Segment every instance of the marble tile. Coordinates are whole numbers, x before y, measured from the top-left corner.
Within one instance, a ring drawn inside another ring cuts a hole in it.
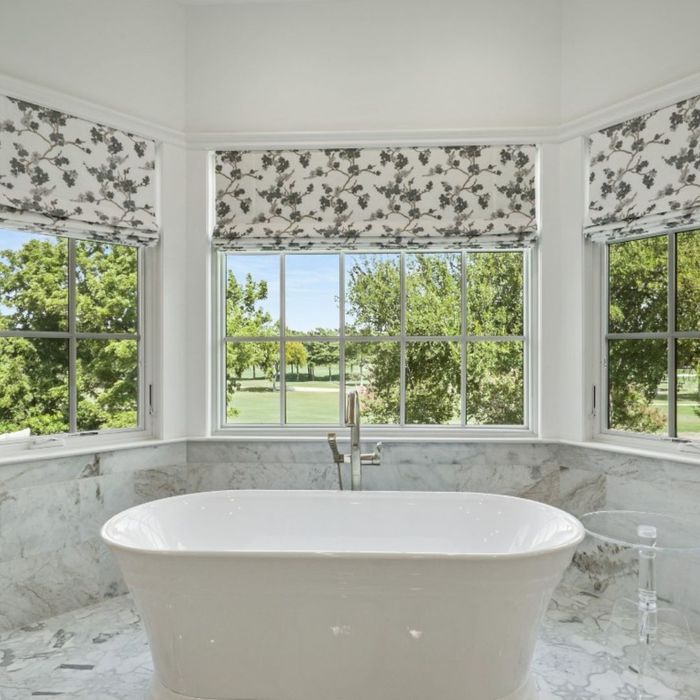
[[[367,466],[363,471],[363,478],[368,489],[379,490],[460,491],[492,492],[510,495],[524,495],[540,486],[543,495],[552,496],[556,487],[555,482],[558,477],[558,469],[555,465],[539,466],[505,465],[493,464],[487,465],[469,462],[433,463],[427,464],[420,462],[393,462],[388,460],[377,466]]]
[[[142,624],[129,596],[124,596],[0,635],[0,696],[23,700],[47,693],[66,698],[83,698],[91,700],[135,699],[144,697],[150,678],[152,665]],[[620,624],[610,625],[610,603],[563,586],[556,591],[546,618],[533,663],[533,671],[541,700],[636,700],[637,675],[633,628]],[[661,628],[662,637],[646,682],[647,700],[696,700],[700,695],[700,676],[695,672],[700,658],[700,647],[675,638],[676,630]]]
[[[31,461],[0,465],[0,494],[16,489],[48,484],[81,478],[99,473],[99,455],[94,454],[59,458],[43,459],[39,457]],[[37,455],[42,451],[37,450]]]
[[[8,629],[32,623],[68,610],[72,610],[95,602],[104,598],[104,581],[101,566],[103,554],[102,544],[96,539],[73,546],[68,546],[50,553],[16,559],[0,564],[0,589],[2,596],[0,607],[0,629]]]
[[[330,460],[330,451],[325,438],[313,441],[303,440],[276,441],[254,440],[229,440],[187,441],[187,462],[196,464],[208,462],[219,463],[244,463],[248,464],[263,463],[287,464],[292,463],[317,463]]]
[[[569,467],[561,467],[559,482],[559,506],[576,515],[581,515],[591,511],[603,509],[607,504],[606,475],[581,469]]]
[[[331,463],[277,463],[273,462],[251,463],[246,462],[228,463],[208,463],[192,463],[188,465],[189,491],[201,491],[235,489],[333,489],[338,488],[337,468]]]
[[[102,475],[151,469],[155,469],[169,466],[186,464],[187,458],[187,444],[183,441],[174,443],[168,443],[161,445],[155,445],[105,452],[100,455],[100,471]]]
[[[5,492],[0,500],[0,563],[21,557],[30,557],[55,550],[78,541],[80,522],[78,481],[73,480],[45,485],[17,489]]]
[[[683,481],[651,482],[636,478],[622,477],[609,474],[606,478],[606,488],[607,492],[606,507],[610,509],[625,509],[667,513],[687,518],[700,524],[700,483]]]

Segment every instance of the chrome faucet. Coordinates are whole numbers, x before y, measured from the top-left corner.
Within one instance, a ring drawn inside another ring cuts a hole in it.
[[[333,460],[338,466],[338,474],[339,484],[342,490],[342,480],[341,465],[349,461],[351,469],[351,490],[362,490],[362,464],[369,464],[377,465],[381,463],[381,442],[376,444],[374,452],[370,453],[361,453],[360,434],[360,404],[358,391],[353,390],[347,393],[345,415],[345,425],[350,428],[350,454],[340,453],[337,446],[337,438],[336,433],[328,433],[327,438],[333,456]]]

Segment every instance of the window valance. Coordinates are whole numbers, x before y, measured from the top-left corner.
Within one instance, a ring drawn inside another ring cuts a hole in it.
[[[465,146],[420,148],[416,147],[261,151],[227,151],[214,154],[216,220],[212,240],[222,250],[438,248],[506,248],[531,244],[537,236],[536,197],[536,146],[469,145]]]
[[[700,95],[602,130],[590,136],[588,220],[585,227],[586,236],[598,240],[612,240],[700,226]]]
[[[67,236],[142,246],[156,244],[159,236],[156,219],[155,142],[123,131],[10,97],[0,96],[0,226],[17,230],[46,231]]]

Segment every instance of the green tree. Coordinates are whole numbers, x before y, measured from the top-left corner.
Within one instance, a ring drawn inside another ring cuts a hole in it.
[[[70,430],[68,418],[68,342],[58,339],[5,338],[0,343],[0,374],[14,378],[0,387],[0,433],[29,428],[36,435]],[[59,238],[39,237],[27,240],[19,249],[0,250],[0,328],[40,331],[68,331],[68,240]],[[76,270],[76,310],[78,331],[109,333],[136,332],[137,307],[137,249],[94,242],[79,242],[75,244]],[[103,340],[82,340],[77,341],[77,359],[78,429],[83,431],[104,428],[132,427],[137,424],[138,369],[138,349],[136,341],[111,339]]]
[[[286,359],[287,363],[296,368],[296,376],[297,382],[300,381],[300,367],[307,364],[309,357],[308,353],[303,343],[296,341],[286,342]]]
[[[266,281],[255,281],[250,273],[246,275],[245,280],[239,281],[233,272],[229,270],[227,276],[226,309],[226,331],[228,336],[265,336],[276,330],[271,315],[262,307],[268,296],[268,286]],[[232,416],[238,415],[238,410],[233,405],[233,397],[241,387],[241,379],[246,371],[255,367],[261,368],[267,378],[272,380],[274,389],[279,367],[279,353],[277,343],[228,342],[226,355],[227,376],[226,383],[228,414]]]

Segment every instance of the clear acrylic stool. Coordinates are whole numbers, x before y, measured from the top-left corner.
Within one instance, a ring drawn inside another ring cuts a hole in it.
[[[657,554],[664,553],[685,557],[700,557],[700,525],[671,515],[636,511],[609,510],[587,513],[580,518],[588,534],[597,540],[637,551],[638,569],[637,599],[619,598],[614,601],[608,631],[623,618],[632,614],[637,617],[637,700],[653,697],[645,693],[645,685],[649,664],[653,662],[660,619],[674,626],[692,644],[693,638],[687,618],[681,611],[675,608],[658,606],[657,576]]]

